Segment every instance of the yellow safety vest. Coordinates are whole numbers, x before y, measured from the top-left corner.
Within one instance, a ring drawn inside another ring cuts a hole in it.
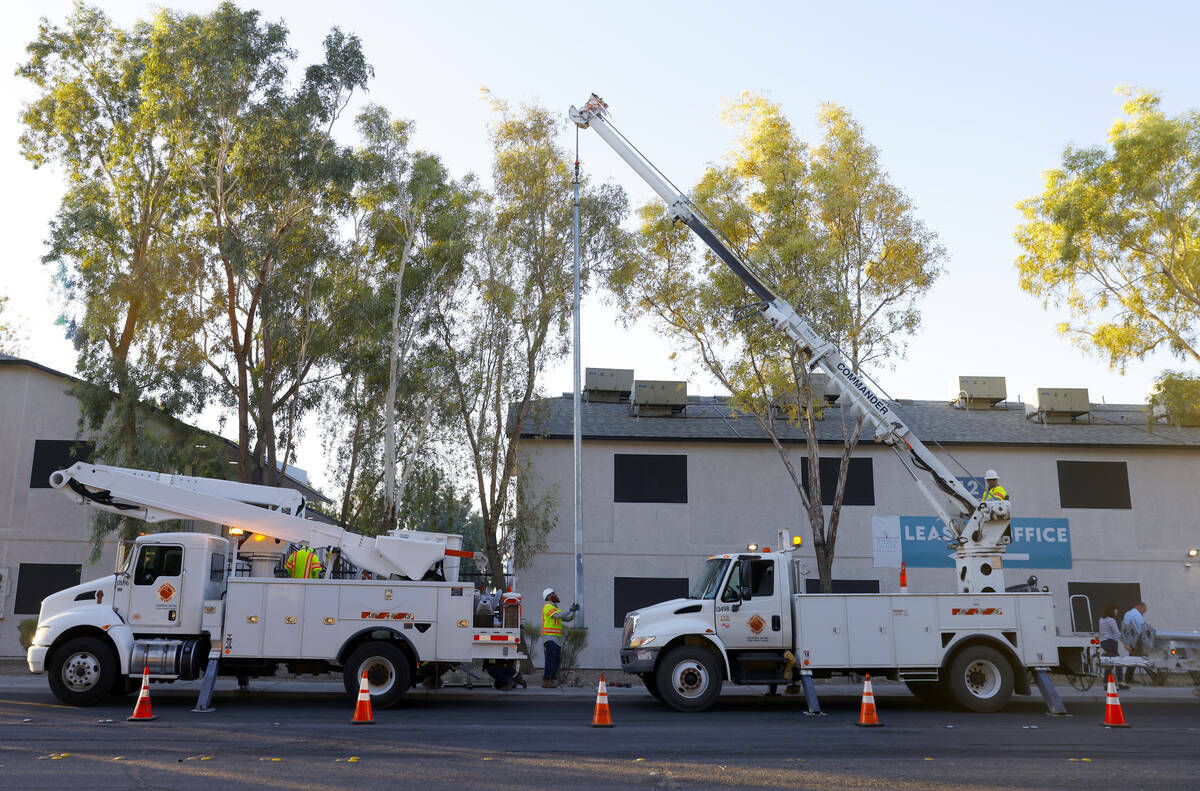
[[[993,500],[1007,500],[1008,496],[1006,490],[1001,485],[996,485],[985,492],[983,499],[984,501]]]
[[[284,567],[291,577],[299,579],[319,577],[322,567],[318,557],[312,549],[302,546],[289,557]]]
[[[552,602],[548,601],[544,603],[543,614],[542,633],[543,637],[557,637],[562,635],[562,629],[560,616],[561,610]]]

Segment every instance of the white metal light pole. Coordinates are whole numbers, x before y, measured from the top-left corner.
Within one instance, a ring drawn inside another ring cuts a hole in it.
[[[573,304],[573,371],[574,377],[573,412],[574,521],[575,581],[574,602],[580,606],[575,623],[577,628],[585,627],[584,590],[582,481],[581,436],[581,376],[580,349],[581,341],[580,318],[580,226],[579,193],[580,188],[579,131],[577,126],[576,131],[577,138],[574,183],[574,263]]]

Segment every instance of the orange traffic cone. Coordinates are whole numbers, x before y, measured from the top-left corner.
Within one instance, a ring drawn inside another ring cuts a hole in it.
[[[592,727],[613,727],[606,689],[605,677],[601,673],[598,689],[593,718]]]
[[[1112,673],[1109,673],[1107,679],[1106,702],[1104,722],[1105,727],[1112,728],[1123,728],[1130,727],[1125,720]]]
[[[878,727],[883,725],[879,720],[874,699],[872,686],[869,673],[865,676],[860,713],[860,718],[856,725],[863,727]]]
[[[137,700],[133,714],[126,719],[129,721],[151,721],[156,719],[152,712],[149,690],[149,672],[148,667],[144,667],[141,689]]]
[[[357,699],[355,711],[352,720],[352,724],[374,724],[370,695],[367,677],[365,670],[362,674],[360,688]]]
[[[908,591],[906,569],[906,563],[902,561],[900,569],[899,586],[899,593],[907,593]]]

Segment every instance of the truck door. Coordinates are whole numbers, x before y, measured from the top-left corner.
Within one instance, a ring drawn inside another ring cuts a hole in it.
[[[782,649],[787,643],[782,602],[786,599],[786,577],[778,578],[775,559],[751,556],[741,558],[733,564],[716,608],[718,631],[728,648]],[[749,579],[743,585],[743,572]]]
[[[184,581],[183,568],[184,546],[172,544],[143,544],[132,570],[129,612],[129,624],[135,632],[178,629],[180,624],[180,606]]]

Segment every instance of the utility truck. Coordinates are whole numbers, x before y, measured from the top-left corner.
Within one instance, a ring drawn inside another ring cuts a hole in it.
[[[462,536],[401,530],[377,537],[360,536],[333,525],[304,518],[304,497],[294,490],[83,463],[51,474],[51,486],[81,504],[147,522],[199,520],[229,527],[230,537],[190,531],[141,535],[118,563],[117,573],[63,590],[44,599],[27,661],[31,672],[47,672],[51,691],[66,704],[89,705],[112,693],[131,692],[146,667],[153,682],[205,678],[197,710],[206,710],[217,674],[237,677],[242,684],[251,676],[273,675],[281,665],[294,673],[342,672],[347,692],[355,693],[365,672],[374,706],[390,707],[421,678],[436,681],[451,666],[481,660],[508,662],[523,658],[519,652],[521,601],[519,594],[482,595],[472,583],[459,580],[460,562],[466,557],[484,565],[483,555],[462,550]],[[346,580],[331,578],[332,562],[326,562],[324,579],[275,578],[274,571],[283,553],[294,544],[327,549],[375,578]],[[250,576],[237,576],[234,571],[247,565]]]
[[[1044,591],[1008,592],[1004,585],[1003,556],[1010,541],[1010,503],[1005,499],[978,500],[905,423],[895,406],[869,378],[846,362],[834,344],[817,333],[797,311],[767,285],[712,222],[611,124],[604,101],[594,94],[581,108],[571,107],[570,118],[577,126],[594,130],[663,200],[671,217],[687,225],[744,283],[758,301],[756,307],[768,324],[786,333],[802,352],[809,370],[829,377],[824,391],[852,416],[864,418],[864,435],[890,447],[954,538],[947,548],[955,556],[957,592],[942,594],[805,594],[793,550],[738,553],[709,558],[689,597],[642,608],[626,616],[621,651],[622,668],[641,677],[651,693],[678,710],[703,710],[714,703],[723,681],[771,685],[803,683],[814,708],[813,677],[869,672],[905,681],[916,694],[929,699],[951,698],[972,711],[994,711],[1004,706],[1014,692],[1029,693],[1031,674],[1051,707],[1062,708],[1046,673],[1053,670],[1077,672],[1090,639],[1057,635],[1052,595]],[[926,476],[942,494],[937,496],[926,484]]]

